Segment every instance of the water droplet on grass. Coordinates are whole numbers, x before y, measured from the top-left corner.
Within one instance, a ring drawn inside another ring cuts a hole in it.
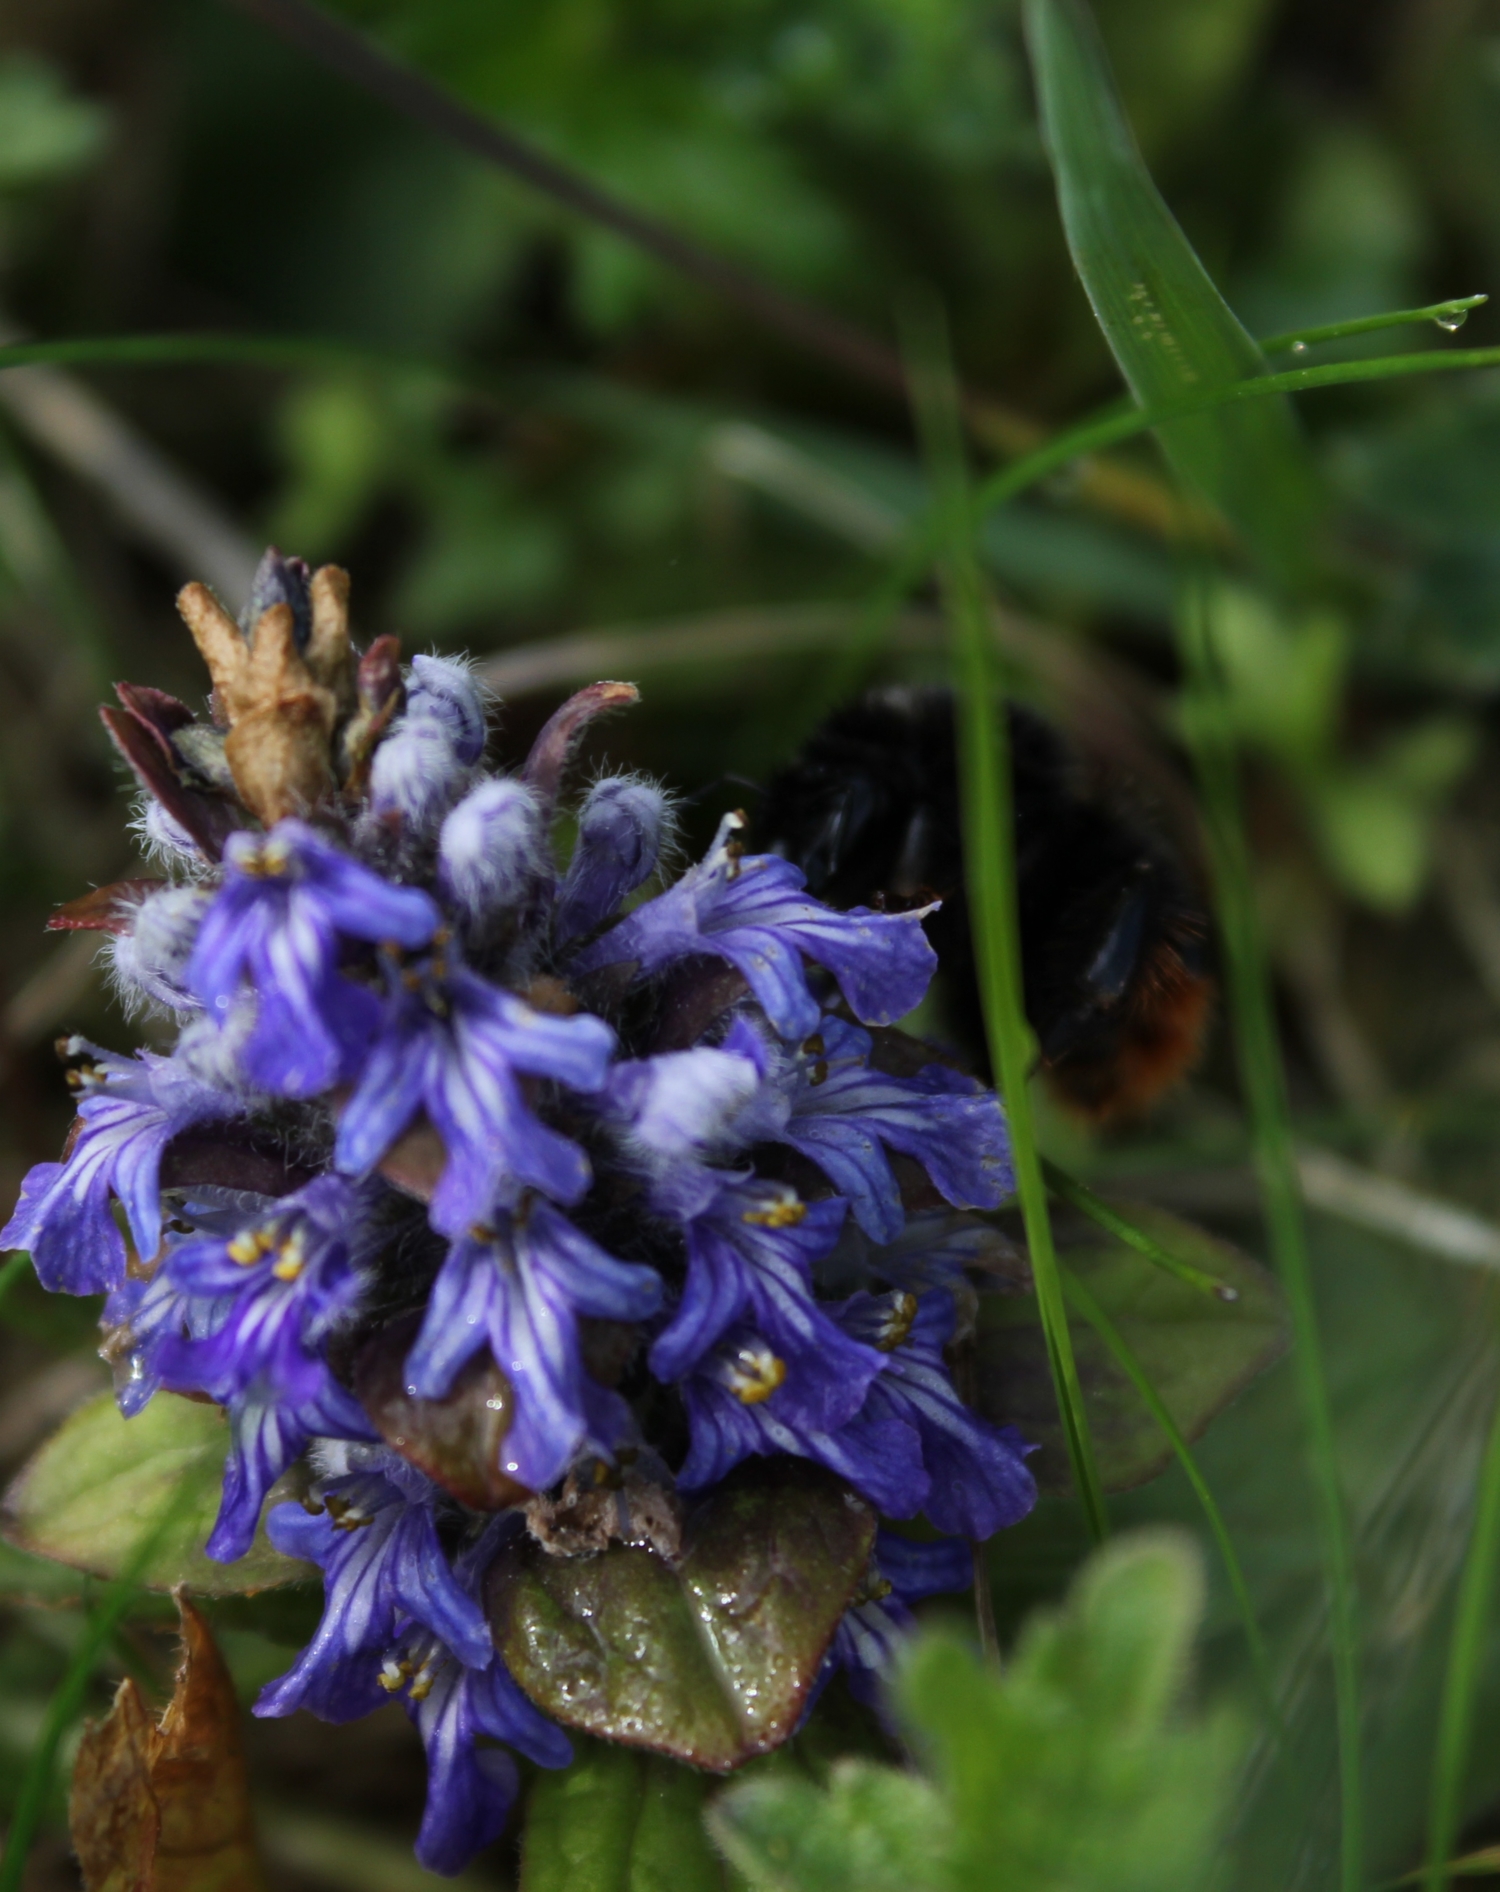
[[[1465,324],[1468,318],[1468,309],[1455,309],[1434,317],[1435,325],[1446,332],[1455,332]]]

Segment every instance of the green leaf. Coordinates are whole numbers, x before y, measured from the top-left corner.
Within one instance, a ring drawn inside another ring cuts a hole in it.
[[[613,1545],[600,1556],[555,1557],[528,1538],[502,1554],[491,1575],[486,1599],[499,1648],[516,1680],[545,1711],[570,1727],[662,1752],[720,1773],[781,1744],[793,1730],[840,1619],[864,1572],[874,1537],[875,1517],[839,1480],[806,1462],[780,1459],[746,1464],[721,1486],[690,1521],[686,1552],[675,1567],[651,1550]]]
[[[99,153],[108,120],[101,108],[69,93],[62,75],[48,62],[26,53],[14,53],[0,62],[0,189],[17,189],[49,181],[76,171]]]
[[[1267,365],[1257,345],[1224,302],[1150,177],[1117,98],[1105,56],[1083,0],[1027,0],[1027,33],[1042,119],[1069,248],[1099,324],[1137,401],[1147,408],[1262,373]],[[1307,573],[1316,488],[1290,408],[1280,399],[1171,422],[1158,432],[1177,470],[1216,504],[1283,583],[1298,584]]]
[[[1139,1253],[1088,1225],[1067,1227],[1061,1243],[1062,1256],[1116,1325],[1185,1437],[1194,1440],[1239,1392],[1278,1358],[1288,1342],[1280,1288],[1263,1268],[1232,1246],[1152,1205],[1120,1202],[1114,1206],[1164,1247],[1235,1289],[1239,1298],[1228,1302],[1167,1274]],[[987,1295],[982,1299],[976,1349],[977,1405],[989,1418],[1018,1427],[1041,1448],[1031,1462],[1044,1490],[1070,1489],[1068,1463],[1050,1384],[1034,1296]],[[1100,1337],[1079,1320],[1072,1330],[1086,1410],[1106,1491],[1127,1490],[1157,1476],[1172,1460],[1172,1448]]]
[[[1238,1737],[1222,1718],[1193,1722],[1182,1711],[1190,1654],[1202,1609],[1202,1575],[1189,1539],[1154,1531],[1116,1540],[1088,1561],[1063,1610],[1031,1617],[1012,1661],[1002,1674],[946,1634],[928,1634],[915,1645],[898,1684],[898,1702],[919,1752],[930,1759],[932,1780],[858,1762],[840,1763],[823,1793],[793,1779],[772,1776],[738,1785],[720,1797],[710,1815],[710,1829],[753,1885],[785,1892],[1057,1892],[1203,1892],[1219,1847]]]
[[[574,1764],[563,1770],[539,1772],[528,1801],[519,1892],[726,1892],[727,1874],[704,1829],[703,1808],[710,1781],[706,1776],[660,1755],[646,1754],[611,1743],[576,1739]]]
[[[950,1837],[947,1813],[941,1796],[929,1783],[891,1768],[851,1759],[835,1764],[825,1791],[804,1779],[776,1777],[747,1781],[724,1794],[709,1815],[709,1827],[731,1862],[756,1886],[780,1892],[915,1892],[948,1884],[941,1867]]]
[[[168,1490],[182,1486],[189,1492],[137,1580],[145,1589],[168,1590],[180,1582],[202,1596],[228,1595],[306,1581],[317,1574],[310,1566],[276,1552],[261,1529],[247,1555],[231,1565],[210,1561],[201,1550],[217,1514],[228,1439],[227,1419],[221,1407],[159,1393],[136,1418],[125,1420],[107,1392],[81,1406],[34,1456],[5,1495],[3,1535],[18,1550],[51,1559],[99,1577],[117,1576],[138,1537],[141,1518],[155,1514]],[[268,1504],[289,1495],[273,1489]]]

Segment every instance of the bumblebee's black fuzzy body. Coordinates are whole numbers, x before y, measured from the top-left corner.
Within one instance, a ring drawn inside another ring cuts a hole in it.
[[[1077,764],[1056,732],[1032,713],[1012,707],[1009,722],[1013,768],[1019,913],[1026,1006],[1048,1076],[1069,1102],[1099,1119],[1138,1112],[1183,1075],[1199,1051],[1213,990],[1206,965],[1208,923],[1181,864],[1163,838],[1087,790]],[[812,893],[835,904],[905,906],[937,896],[944,904],[927,925],[943,969],[954,1026],[982,1063],[984,1041],[964,890],[952,699],[945,691],[894,689],[872,692],[834,713],[770,786],[761,816],[764,841],[802,866]]]

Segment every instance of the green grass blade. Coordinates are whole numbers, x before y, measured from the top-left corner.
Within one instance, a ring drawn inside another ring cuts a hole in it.
[[[1311,1467],[1320,1507],[1335,1682],[1342,1817],[1340,1882],[1343,1892],[1358,1892],[1363,1882],[1363,1802],[1360,1749],[1360,1691],[1357,1613],[1350,1532],[1338,1470],[1333,1425],[1270,982],[1241,811],[1236,756],[1225,732],[1220,687],[1209,634],[1206,586],[1187,584],[1178,623],[1182,662],[1189,689],[1185,732],[1199,778],[1219,923],[1225,948],[1226,986],[1272,1251],[1288,1300],[1295,1342],[1294,1357],[1308,1432]]]
[[[23,1251],[13,1253],[0,1269],[0,1306],[2,1306],[12,1288],[23,1277],[30,1267],[30,1255]]]
[[[1061,1269],[1065,1296],[1096,1332],[1165,1435],[1199,1501],[1221,1557],[1236,1602],[1272,1732],[1285,1752],[1286,1732],[1277,1700],[1270,1658],[1255,1613],[1253,1601],[1226,1522],[1186,1438],[1129,1345],[1087,1286],[1071,1269]]]
[[[1480,349],[1405,354],[1343,363],[1331,363],[1257,376],[1151,407],[1123,409],[1115,398],[981,482],[972,502],[977,520],[1015,499],[1078,460],[1097,454],[1174,420],[1240,402],[1416,375],[1500,368],[1500,346]],[[856,678],[876,659],[900,603],[929,568],[937,550],[940,527],[934,510],[913,525],[899,554],[883,578],[857,634],[859,657],[844,674]],[[7,365],[0,350],[0,369]]]
[[[125,1569],[104,1589],[48,1707],[42,1727],[26,1765],[0,1863],[0,1892],[21,1892],[27,1859],[50,1794],[58,1748],[81,1710],[94,1667],[137,1594],[137,1581],[156,1549],[196,1493],[190,1480],[173,1489],[156,1517],[140,1537]]]
[[[1260,341],[1259,347],[1266,355],[1300,349],[1353,336],[1384,331],[1396,327],[1430,322],[1450,331],[1462,326],[1471,310],[1488,302],[1488,294],[1477,294],[1416,308],[1375,314],[1311,328],[1289,331]]]
[[[1042,1170],[1047,1186],[1056,1195],[1158,1267],[1199,1291],[1226,1302],[1234,1302],[1240,1298],[1236,1288],[1168,1251],[1147,1232],[1050,1161],[1043,1159]]]
[[[942,527],[938,566],[953,637],[962,838],[973,925],[976,966],[989,1047],[1008,1113],[1013,1160],[1048,1359],[1074,1477],[1092,1536],[1101,1542],[1109,1530],[1102,1489],[1083,1402],[1054,1247],[1028,1086],[1035,1044],[1025,1017],[1021,982],[1008,733],[986,593],[978,563],[955,389],[947,364],[946,339],[935,309],[912,323],[913,399]]]
[[[1026,33],[1041,120],[1069,250],[1102,331],[1133,394],[1143,407],[1266,372],[1262,352],[1225,302],[1155,186],[1119,103],[1101,42],[1084,0],[1026,0]],[[1162,427],[1162,445],[1181,476],[1223,512],[1281,581],[1296,586],[1309,576],[1313,538],[1308,521],[1319,505],[1317,481],[1289,404],[1269,399],[1253,410],[1207,413]]]
[[[1492,1599],[1500,1567],[1500,1404],[1498,1400],[1479,1476],[1475,1517],[1464,1561],[1444,1683],[1431,1789],[1426,1892],[1445,1892],[1452,1870],[1450,1856],[1460,1821],[1462,1797]]]

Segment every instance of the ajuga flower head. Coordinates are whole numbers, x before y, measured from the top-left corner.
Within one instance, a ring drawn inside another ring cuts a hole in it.
[[[632,686],[601,682],[564,703],[515,767],[489,768],[486,702],[464,664],[349,641],[346,577],[268,552],[239,622],[199,585],[179,602],[213,679],[208,718],[150,688],[124,686],[103,719],[147,797],[140,827],[167,876],[90,896],[63,919],[107,930],[122,995],[177,1020],[174,1050],[124,1057],[69,1043],[79,1122],[62,1161],[34,1168],[1,1242],[29,1249],[47,1288],[105,1296],[105,1347],[128,1415],[162,1391],[206,1396],[227,1410],[229,1449],[210,1557],[237,1560],[257,1533],[324,1572],[323,1622],[257,1711],[347,1720],[398,1697],[423,1735],[431,1770],[419,1857],[451,1873],[502,1827],[516,1788],[515,1751],[551,1768],[569,1762],[565,1723],[727,1765],[787,1737],[832,1667],[846,1664],[865,1693],[906,1620],[900,1599],[966,1580],[967,1545],[1020,1518],[1034,1499],[1022,1441],[971,1412],[955,1393],[947,1352],[968,1311],[961,1212],[995,1208],[1011,1191],[1005,1122],[995,1096],[890,1029],[921,1000],[934,965],[920,912],[838,911],[808,896],[796,867],[746,850],[743,817],[728,812],[705,859],[660,886],[673,821],[669,797],[637,776],[604,777],[583,795],[566,864],[552,842],[573,744],[592,717],[635,700]],[[568,1641],[568,1623],[609,1617],[590,1584],[692,1585],[705,1559],[796,1590],[803,1537],[821,1573],[798,1604],[799,1655],[725,1733],[677,1743],[651,1690],[671,1655]],[[607,1659],[635,1706],[614,1718],[587,1665]]]

